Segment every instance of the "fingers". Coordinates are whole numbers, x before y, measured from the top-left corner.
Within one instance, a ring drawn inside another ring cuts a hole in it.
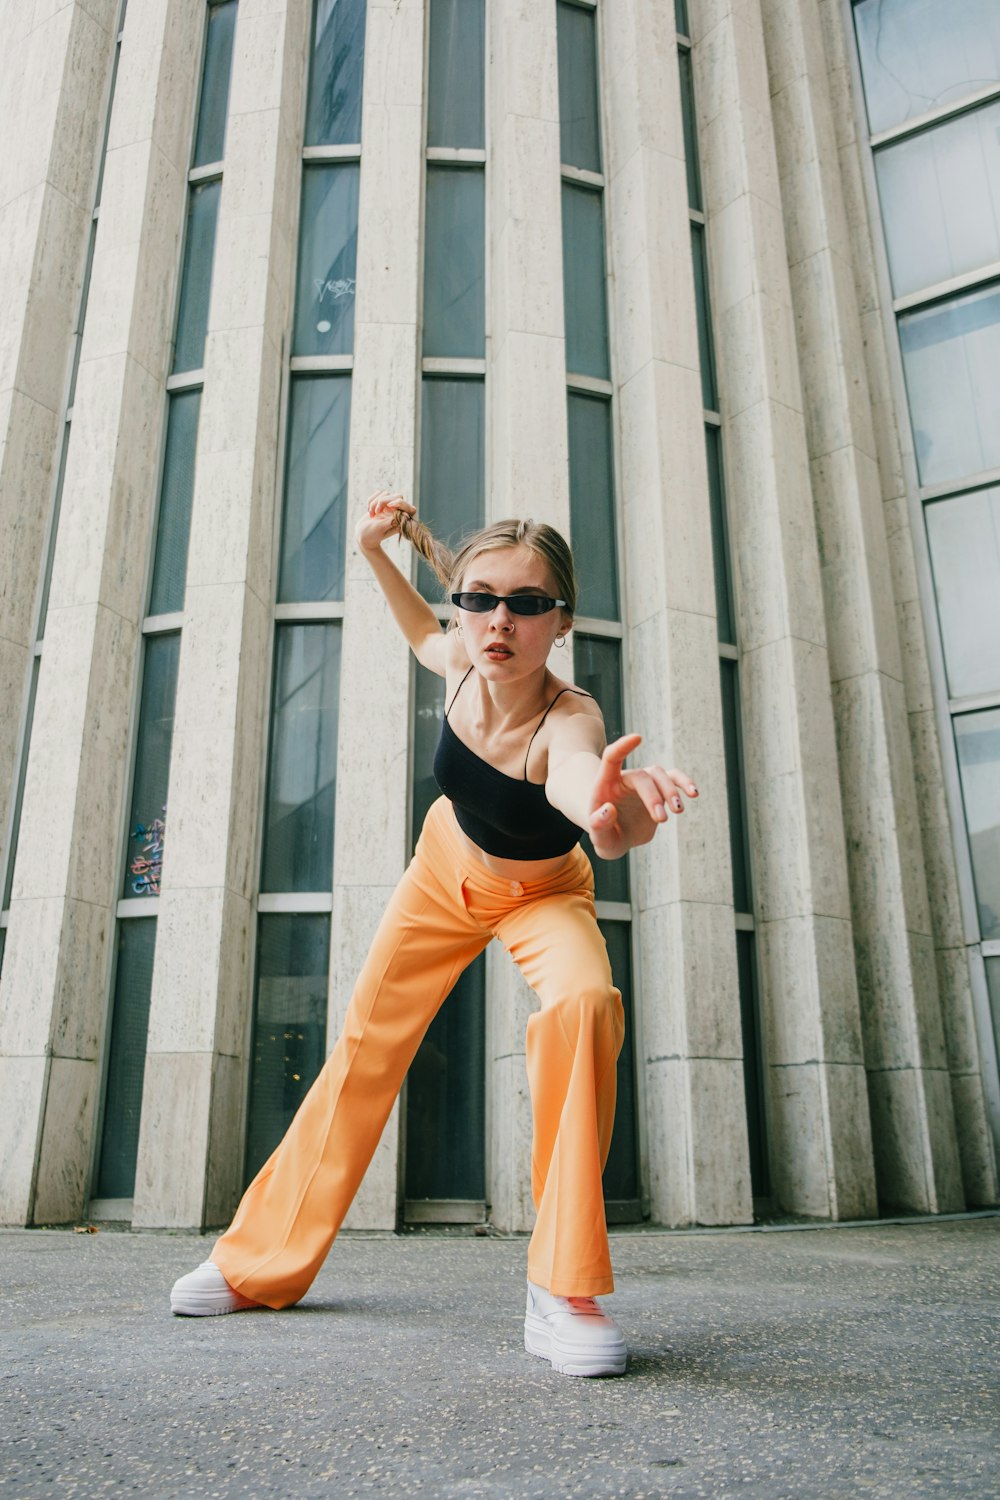
[[[409,515],[416,515],[416,509],[405,497],[401,492],[394,492],[387,490],[379,490],[370,496],[367,503],[368,515],[373,518],[383,514],[387,511],[402,511]]]

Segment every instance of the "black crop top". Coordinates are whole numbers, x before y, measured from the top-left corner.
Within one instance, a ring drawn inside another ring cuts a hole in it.
[[[501,772],[473,752],[452,730],[447,716],[472,667],[446,709],[432,770],[440,791],[452,802],[457,822],[467,837],[486,853],[497,857],[527,860],[546,859],[568,853],[579,841],[581,829],[548,802],[543,784],[528,782],[526,772],[532,742],[558,698],[568,691],[590,696],[580,690],[564,688],[553,698],[532,735],[526,751],[524,778],[520,780]]]

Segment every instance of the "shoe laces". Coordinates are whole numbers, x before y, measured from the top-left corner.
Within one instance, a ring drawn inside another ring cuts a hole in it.
[[[570,1296],[566,1300],[572,1312],[586,1316],[602,1316],[594,1297]]]

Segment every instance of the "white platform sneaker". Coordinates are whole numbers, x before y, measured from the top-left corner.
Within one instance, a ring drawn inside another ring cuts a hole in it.
[[[527,1352],[550,1361],[553,1369],[562,1374],[577,1376],[601,1376],[621,1374],[625,1371],[628,1351],[623,1335],[614,1320],[600,1308],[593,1297],[566,1297],[556,1296],[528,1281],[524,1341]]]
[[[243,1296],[231,1288],[218,1268],[210,1261],[205,1261],[194,1271],[178,1279],[171,1290],[171,1310],[175,1315],[188,1316],[203,1316],[220,1315],[254,1308],[262,1305]]]

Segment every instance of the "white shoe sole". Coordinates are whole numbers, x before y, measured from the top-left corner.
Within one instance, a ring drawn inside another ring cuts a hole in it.
[[[602,1348],[589,1350],[563,1344],[558,1338],[554,1338],[546,1321],[537,1315],[528,1313],[525,1318],[524,1341],[526,1352],[548,1361],[557,1373],[571,1376],[588,1377],[611,1376],[624,1374],[627,1362],[627,1347],[623,1338]]]
[[[170,1306],[173,1315],[191,1317],[223,1315],[258,1308],[262,1305],[252,1301],[231,1290],[223,1293],[218,1290],[202,1290],[186,1288],[178,1292],[176,1287],[171,1291]]]

